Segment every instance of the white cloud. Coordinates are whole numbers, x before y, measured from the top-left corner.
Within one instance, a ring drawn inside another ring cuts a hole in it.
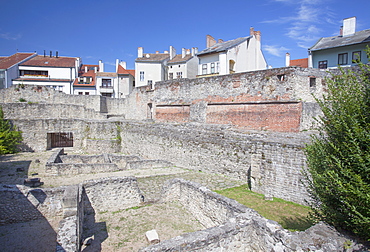
[[[0,35],[0,39],[1,38],[8,40],[17,40],[21,38],[23,36],[20,34],[16,34],[16,35],[8,33],[1,33]]]
[[[283,4],[290,4],[292,8],[291,15],[283,17],[273,20],[268,20],[263,23],[270,23],[285,24],[288,26],[285,35],[292,39],[296,41],[296,42],[299,47],[308,48],[316,41],[320,38],[320,32],[322,31],[319,27],[320,23],[324,20],[329,23],[333,23],[333,17],[332,13],[325,5],[329,0],[295,0],[297,1],[289,0],[272,0]]]
[[[280,57],[289,50],[289,49],[282,46],[270,45],[265,45],[264,44],[263,49],[266,51],[270,54],[275,56]]]

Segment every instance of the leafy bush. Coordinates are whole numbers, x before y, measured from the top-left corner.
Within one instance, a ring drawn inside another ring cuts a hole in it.
[[[313,137],[311,144],[307,145],[305,150],[309,168],[306,174],[308,189],[312,199],[309,203],[312,209],[313,216],[338,228],[352,232],[360,237],[370,240],[370,66],[359,63],[359,71],[341,69],[341,74],[334,77],[328,81],[328,92],[321,100],[317,100],[323,112],[323,116],[319,118],[320,123],[319,134]],[[370,57],[370,50],[368,50],[368,57]]]
[[[14,129],[14,128],[8,121],[4,119],[4,115],[1,105],[0,108],[0,155],[14,153],[17,151],[17,146],[22,140],[21,132]]]

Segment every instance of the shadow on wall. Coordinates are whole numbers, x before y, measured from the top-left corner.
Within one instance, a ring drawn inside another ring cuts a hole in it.
[[[2,251],[55,251],[57,234],[49,222],[37,208],[45,202],[47,195],[40,189],[29,190],[26,195],[19,190],[15,185],[1,185],[0,192],[0,242]]]
[[[16,184],[23,184],[24,180],[21,178],[27,178],[27,173],[28,175],[30,165],[32,161],[31,160],[21,161],[9,161],[12,157],[12,155],[6,155],[4,156],[0,156],[0,166],[1,164],[0,173],[0,183],[15,185]]]
[[[84,205],[84,215],[83,224],[82,237],[82,241],[90,237],[94,237],[90,245],[81,247],[81,252],[94,252],[101,251],[102,247],[101,246],[102,242],[108,238],[108,233],[107,229],[106,222],[96,222],[95,215],[95,211],[91,204],[91,203],[84,189],[82,194]]]

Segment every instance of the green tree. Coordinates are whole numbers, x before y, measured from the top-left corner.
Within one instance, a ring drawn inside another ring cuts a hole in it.
[[[328,92],[320,99],[316,99],[324,114],[318,119],[320,123],[319,134],[312,137],[312,142],[305,148],[308,164],[308,170],[305,174],[307,179],[308,191],[312,199],[309,203],[312,209],[313,217],[326,222],[340,229],[350,231],[357,235],[370,241],[370,66],[359,63],[359,70],[341,69],[341,73],[328,80]],[[370,52],[368,48],[367,53],[370,59]]]
[[[16,130],[8,121],[4,119],[4,115],[2,107],[0,105],[0,155],[13,153],[17,152],[17,146],[22,140],[21,132]]]

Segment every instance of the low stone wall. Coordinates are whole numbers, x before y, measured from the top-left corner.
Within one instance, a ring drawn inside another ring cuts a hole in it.
[[[320,223],[303,232],[291,232],[282,228],[278,223],[264,218],[253,210],[249,209],[235,201],[231,200],[212,192],[201,186],[184,180],[174,179],[164,189],[165,196],[163,200],[177,200],[188,210],[194,214],[201,217],[200,221],[204,220],[202,216],[207,216],[206,224],[208,225],[212,223],[217,224],[205,230],[185,234],[139,250],[143,252],[178,251],[282,251],[288,252],[292,251],[342,251],[346,246],[350,247],[348,251],[367,251],[366,247],[352,239],[339,233],[330,226]],[[196,205],[200,205],[200,207],[193,208]],[[191,204],[192,200],[197,203]]]
[[[143,197],[138,186],[137,181],[135,177],[126,177],[122,178],[114,177],[109,178],[105,178],[97,180],[93,180],[85,181],[82,185],[83,187],[90,205],[96,211],[102,212],[103,211],[116,211],[133,207],[140,205],[143,201]]]
[[[0,103],[3,109],[5,118],[20,119],[26,119],[31,118],[35,119],[56,118],[61,118],[65,119],[69,118],[78,119],[106,119],[107,115],[96,111],[92,109],[87,109],[84,105],[66,104],[56,104],[36,103],[32,103],[22,102],[20,103]]]
[[[83,227],[89,225],[83,221],[90,218],[86,216],[94,216],[95,212],[110,211],[116,211],[138,206],[143,202],[143,197],[138,187],[136,178],[132,177],[117,178],[106,178],[95,180],[86,181],[82,184],[69,186],[65,189],[63,196],[63,219],[60,223],[57,239],[56,251],[60,252],[65,251],[80,251],[81,243],[84,236]]]
[[[127,163],[127,169],[144,169],[159,168],[163,168],[173,166],[173,163],[167,161],[161,160],[139,160],[137,161],[131,161]]]
[[[141,169],[162,168],[172,166],[174,165],[172,163],[164,160],[142,160],[137,156],[130,156],[110,154],[92,155],[64,155],[64,149],[60,148],[53,153],[45,164],[45,170],[48,175],[68,175],[85,174],[103,172],[110,172],[131,169]]]
[[[78,185],[73,185],[67,187],[64,193],[63,198],[63,219],[60,223],[58,231],[57,237],[56,252],[75,251],[80,251],[80,247],[81,243],[83,227],[84,208],[82,193],[82,187]]]
[[[4,185],[0,184],[0,225],[4,225],[13,223],[24,222],[38,219],[58,216],[62,216],[63,212],[62,201],[64,191],[64,187],[58,188],[36,188],[38,189],[31,188],[21,185]]]
[[[195,216],[202,225],[208,228],[220,225],[232,218],[239,213],[248,213],[251,218],[260,217],[260,215],[255,211],[244,206],[233,200],[218,194],[199,184],[181,179],[174,179],[167,182],[163,189],[162,198],[163,201],[178,201],[191,213]]]

